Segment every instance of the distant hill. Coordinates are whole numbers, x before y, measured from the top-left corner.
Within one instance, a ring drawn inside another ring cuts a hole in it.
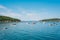
[[[46,21],[46,22],[50,21],[54,21],[59,22],[60,20],[60,18],[53,18],[49,19],[44,19],[39,21]]]
[[[20,22],[21,20],[14,18],[13,18],[6,16],[0,16],[0,22]]]

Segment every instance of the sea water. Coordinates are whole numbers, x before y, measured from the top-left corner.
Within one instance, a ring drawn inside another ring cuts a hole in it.
[[[56,22],[56,26],[55,24],[52,23],[54,22],[45,22],[47,23],[39,22],[18,22],[16,23],[0,23],[0,40],[60,40],[60,22]],[[53,25],[50,25],[51,24]]]

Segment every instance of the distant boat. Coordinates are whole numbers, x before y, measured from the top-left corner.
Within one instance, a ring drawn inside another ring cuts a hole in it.
[[[46,22],[43,22],[44,25]]]
[[[29,22],[28,24],[30,24]]]
[[[12,24],[15,25],[17,24]]]
[[[59,25],[57,23],[53,23],[55,25]]]
[[[7,29],[9,28],[4,28]]]
[[[36,24],[34,21],[32,24]]]
[[[10,24],[10,26],[16,26],[16,24]]]
[[[28,21],[26,24],[30,24]]]
[[[53,24],[49,24],[49,26],[56,26],[58,24],[55,23],[51,23]]]
[[[49,26],[53,26],[53,24],[49,24]]]

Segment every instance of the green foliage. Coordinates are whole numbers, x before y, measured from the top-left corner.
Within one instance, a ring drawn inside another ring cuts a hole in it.
[[[50,18],[52,19],[48,19],[40,20],[41,21],[55,21],[59,22],[60,20],[60,18]]]
[[[15,22],[17,21],[18,22],[22,21],[21,20],[9,17],[5,16],[0,16],[0,21],[4,21]]]

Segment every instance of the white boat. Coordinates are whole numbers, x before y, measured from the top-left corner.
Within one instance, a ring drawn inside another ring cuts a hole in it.
[[[46,22],[43,22],[44,25]]]
[[[31,24],[27,22],[26,24]]]

